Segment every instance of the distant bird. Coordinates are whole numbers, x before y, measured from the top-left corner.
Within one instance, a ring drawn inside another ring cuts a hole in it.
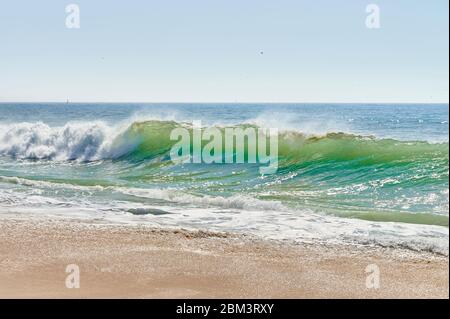
[[[260,55],[263,55],[264,53],[264,51],[260,51]]]

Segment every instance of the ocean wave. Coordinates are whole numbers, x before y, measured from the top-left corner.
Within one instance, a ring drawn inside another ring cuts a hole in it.
[[[139,160],[168,154],[175,141],[170,141],[170,133],[174,128],[181,127],[192,129],[189,123],[170,121],[151,120],[149,121],[134,121],[130,123],[115,126],[111,126],[101,122],[90,122],[84,123],[74,122],[68,123],[61,127],[51,127],[43,122],[31,123],[18,123],[6,125],[0,125],[0,156],[8,156],[18,159],[69,161],[67,160],[88,161],[115,159],[130,159]],[[284,130],[279,132],[279,158],[289,164],[295,164],[311,161],[348,161],[359,160],[363,163],[370,164],[400,161],[409,162],[436,159],[448,162],[448,143],[431,143],[420,141],[399,141],[392,139],[380,139],[370,136],[363,136],[340,132],[328,132],[324,134],[314,134],[302,132],[298,130]],[[257,124],[239,124],[231,127],[247,128],[251,127],[258,128]],[[217,126],[222,130],[227,126]]]
[[[86,124],[78,123],[69,123],[62,127],[53,128],[41,122],[35,123],[20,123],[3,126],[0,127],[0,154],[9,156],[20,159],[38,159],[61,160],[94,160],[100,158],[103,149],[108,136],[111,134],[109,127],[99,122],[95,122]]]
[[[159,210],[169,213],[163,215],[147,214],[136,214],[144,218],[150,218],[149,222],[161,222],[161,226],[194,227],[232,231],[242,231],[269,238],[282,240],[287,239],[302,242],[340,242],[410,249],[448,255],[448,227],[434,225],[414,224],[392,222],[380,222],[345,218],[318,213],[310,209],[298,207],[287,207],[281,201],[259,199],[247,194],[236,194],[229,196],[217,196],[192,193],[177,189],[123,187],[117,186],[89,186],[50,181],[35,180],[11,176],[0,176],[0,182],[26,187],[20,192],[15,192],[12,188],[0,189],[0,207],[15,211],[31,211],[35,209],[48,212],[56,211],[69,217],[70,212],[85,211],[95,218],[99,212],[106,218],[111,214],[122,222],[128,219],[115,216],[112,212],[121,212],[134,215],[138,212],[148,212]],[[114,194],[130,196],[137,198],[132,200],[114,196]],[[103,201],[104,196],[120,199]],[[153,215],[163,219],[153,220]]]
[[[128,188],[117,187],[113,190],[129,195],[145,198],[158,199],[181,204],[193,205],[203,207],[217,207],[227,209],[240,209],[250,211],[260,210],[267,211],[287,211],[287,209],[280,201],[266,201],[257,199],[250,196],[242,195],[239,194],[227,197],[220,196],[198,195],[190,194],[174,189],[150,189]]]
[[[101,216],[107,220],[123,223],[147,223],[157,226],[239,232],[259,236],[267,239],[286,240],[301,243],[345,244],[367,245],[405,249],[428,252],[448,256],[448,227],[390,222],[379,222],[342,218],[319,213],[306,209],[290,209],[275,201],[263,201],[247,195],[237,195],[228,197],[216,196],[203,196],[185,193],[175,189],[142,189],[118,187],[85,186],[28,180],[23,178],[1,177],[0,181],[27,186],[34,192],[28,196],[10,191],[0,190],[0,207],[5,208],[12,212],[21,213],[45,212],[46,216],[50,215],[80,218],[97,218]],[[74,198],[53,198],[37,191],[39,187],[60,191],[67,188],[84,194],[96,192],[117,192],[146,199],[145,201],[134,202],[114,201],[102,202],[80,201]],[[164,200],[164,202],[153,202],[152,199]]]

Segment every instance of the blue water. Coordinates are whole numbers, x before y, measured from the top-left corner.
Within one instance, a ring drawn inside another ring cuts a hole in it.
[[[219,121],[225,123],[237,123],[261,117],[265,119],[281,120],[278,124],[301,130],[305,129],[320,132],[327,131],[331,132],[339,130],[365,135],[375,135],[381,137],[389,137],[405,140],[419,140],[439,142],[448,142],[449,131],[448,116],[448,104],[293,104],[179,104],[175,103],[163,104],[83,103],[70,104],[60,103],[0,103],[0,123],[34,122],[41,121],[51,126],[63,124],[70,121],[88,121],[101,120],[111,124],[128,119],[132,116],[137,114],[145,118],[149,116],[172,118],[183,120],[202,120],[208,123]]]
[[[448,254],[448,143],[449,129],[447,104],[422,105],[418,104],[186,104],[0,103],[0,214],[34,215],[93,218],[117,222],[143,223],[160,227],[187,227],[250,233],[263,237],[301,241],[329,241],[399,246]],[[169,161],[168,152],[173,142],[169,140],[170,130],[194,121],[202,121],[203,126],[232,127],[244,125],[279,129],[279,166],[277,174],[262,177],[256,164],[216,164],[178,165]]]

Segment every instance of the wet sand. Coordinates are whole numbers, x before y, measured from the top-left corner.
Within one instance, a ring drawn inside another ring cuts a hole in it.
[[[235,234],[180,230],[164,230],[132,225],[110,225],[78,220],[46,219],[0,218],[0,298],[7,298],[449,298],[449,280],[448,257],[397,249],[348,246],[327,246],[319,244],[297,245],[259,239],[254,237]],[[66,267],[70,264],[78,265],[80,272],[80,288],[66,288]],[[367,289],[365,268],[373,263],[380,271],[379,289]]]

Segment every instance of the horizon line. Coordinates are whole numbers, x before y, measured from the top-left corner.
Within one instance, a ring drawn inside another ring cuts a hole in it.
[[[21,103],[25,104],[38,103],[65,104],[85,104],[89,103],[96,104],[163,104],[449,104],[449,101],[430,102],[410,101],[394,102],[396,101],[369,101],[371,102],[363,101],[348,102],[342,101],[286,101],[282,102],[270,101],[199,101],[69,101],[71,100],[65,101],[56,100],[50,101],[1,101],[0,99],[0,104],[9,103]]]

